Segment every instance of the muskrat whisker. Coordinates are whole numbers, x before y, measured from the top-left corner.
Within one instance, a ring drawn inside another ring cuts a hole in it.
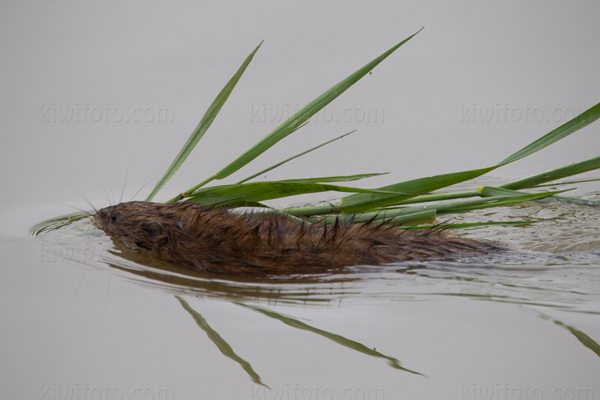
[[[105,196],[105,198],[108,204],[112,206],[115,205],[114,200],[114,198],[112,202],[111,202],[110,198],[106,189],[106,185],[104,184],[102,184],[103,191]]]
[[[146,182],[141,188],[136,191],[134,195],[133,195],[129,201],[131,202],[139,193],[142,190],[153,180],[155,179],[153,178],[152,178]]]
[[[93,205],[91,201],[80,191],[73,186],[69,184],[70,187],[83,198],[94,211],[96,214],[98,211]]]
[[[123,198],[124,193],[126,186],[128,178],[129,166],[129,161],[127,164],[126,173],[123,185],[121,188],[121,194],[119,198],[119,203],[121,203]]]
[[[64,205],[63,206],[71,208],[81,212],[87,215],[88,216],[93,217],[94,214],[90,213],[90,212],[81,208],[77,207],[62,203],[56,203],[62,205]]]
[[[109,185],[108,187],[111,193],[112,199],[112,203],[109,203],[113,205],[118,203],[115,202],[115,199],[114,192],[111,186]]]

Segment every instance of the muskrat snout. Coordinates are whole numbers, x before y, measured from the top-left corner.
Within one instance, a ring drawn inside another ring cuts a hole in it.
[[[119,236],[117,233],[119,230],[120,225],[122,225],[122,213],[118,210],[118,206],[111,206],[98,210],[91,220],[96,227],[105,231],[109,234]]]

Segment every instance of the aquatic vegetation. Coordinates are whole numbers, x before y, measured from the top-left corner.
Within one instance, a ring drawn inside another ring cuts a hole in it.
[[[415,179],[371,189],[338,184],[371,177],[378,174],[363,174],[347,176],[332,176],[272,181],[248,182],[254,178],[283,164],[339,139],[337,138],[311,148],[259,172],[246,177],[235,184],[205,186],[211,182],[223,179],[240,170],[282,139],[297,131],[314,115],[372,70],[380,63],[415,36],[417,32],[394,46],[313,100],[233,161],[220,170],[189,189],[172,198],[167,202],[190,201],[212,206],[241,207],[268,207],[264,201],[303,194],[333,191],[343,193],[353,193],[341,198],[339,202],[307,207],[295,207],[277,210],[294,218],[305,218],[313,222],[328,221],[330,217],[350,216],[356,221],[384,219],[393,224],[431,219],[441,214],[463,212],[482,208],[502,206],[550,197],[564,201],[574,200],[556,196],[564,191],[545,191],[544,184],[600,168],[600,156],[494,187],[478,187],[468,191],[437,193],[432,192],[463,182],[468,182],[496,169],[524,158],[570,135],[600,118],[600,103],[596,105],[496,164],[483,168]],[[260,47],[262,42],[245,60],[236,73],[217,96],[184,146],[146,200],[151,201],[164,185],[176,172],[207,131]],[[535,189],[535,193],[523,191],[525,189]]]

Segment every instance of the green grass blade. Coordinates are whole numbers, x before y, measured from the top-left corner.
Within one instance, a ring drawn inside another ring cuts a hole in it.
[[[296,113],[240,156],[213,176],[213,179],[222,179],[232,174],[253,160],[265,151],[288,135],[349,88],[369,72],[401,46],[415,36],[417,32],[396,45],[343,80],[312,101]]]
[[[558,202],[574,204],[583,206],[594,207],[600,207],[600,201],[587,200],[578,198],[567,197],[561,196],[552,196],[552,197],[536,200],[542,202]],[[526,195],[529,193],[515,191],[513,190],[497,187],[486,187],[488,186],[478,188],[482,196],[512,195]]]
[[[346,214],[339,217],[343,220],[347,220],[351,219],[355,222],[359,223],[373,220],[377,221],[394,219],[413,214],[420,213],[427,213],[434,210],[434,214],[446,212],[451,212],[455,209],[461,209],[467,207],[500,201],[516,197],[517,196],[503,194],[503,195],[485,198],[472,198],[449,201],[441,202],[433,204],[415,206],[388,208],[384,208],[373,211],[356,214]],[[324,221],[332,222],[339,216],[327,216]],[[311,221],[316,221],[317,216]]]
[[[412,207],[398,207],[400,208],[384,209],[377,211],[354,214],[348,214],[332,215],[324,217],[317,216],[311,217],[310,222],[318,222],[320,221],[328,223],[334,223],[336,220],[345,221],[351,220],[355,223],[362,223],[370,221],[391,220],[398,217],[422,211],[423,210],[416,210]],[[431,211],[430,209],[425,211]]]
[[[519,221],[488,221],[484,222],[462,223],[450,223],[446,225],[444,223],[444,229],[459,229],[479,227],[490,226],[524,226],[539,222],[546,221],[543,219],[538,219],[536,220],[531,220],[527,221],[523,220]],[[404,227],[404,229],[411,230],[421,230],[430,229],[438,225],[419,225],[417,226]]]
[[[520,192],[500,187],[485,186],[477,187],[477,191],[478,191],[482,197],[503,196],[519,196],[528,195],[529,193]]]
[[[352,220],[353,223],[363,223],[369,221],[380,221],[387,220],[387,224],[394,225],[400,225],[409,222],[434,218],[437,213],[435,209],[416,211],[411,208],[400,208],[398,209],[384,210],[380,212],[372,212],[353,215],[335,215],[323,217],[319,217],[317,216],[311,217],[310,222],[315,223],[324,223],[331,224],[338,220],[343,221]]]
[[[390,225],[402,225],[411,222],[427,220],[435,218],[437,214],[436,210],[424,210],[426,211],[421,211],[400,216],[394,218],[387,223]]]
[[[387,172],[385,173],[374,173],[360,174],[345,176],[339,176],[321,177],[313,178],[297,179],[281,180],[277,182],[304,183],[317,183],[334,182],[338,182],[353,181],[372,177],[377,176],[388,174]]]
[[[563,185],[571,185],[576,184],[593,182],[600,181],[600,178],[593,178],[589,179],[583,179],[567,181],[555,182],[551,183],[541,184],[535,186],[536,188],[545,187],[551,187]]]
[[[273,165],[273,166],[269,167],[254,174],[238,182],[240,184],[244,183],[256,177],[266,173],[284,164],[297,158],[320,148],[326,145],[343,138],[348,135],[356,131],[352,131],[337,137],[305,151],[291,157]]]
[[[343,219],[351,219],[355,222],[365,222],[371,220],[376,220],[396,219],[402,221],[403,216],[421,213],[426,216],[428,211],[435,211],[435,214],[442,214],[463,212],[476,209],[508,205],[545,198],[565,191],[558,191],[532,194],[509,191],[504,189],[498,190],[498,194],[492,196],[493,190],[498,188],[491,188],[485,191],[491,197],[477,198],[472,198],[449,201],[426,205],[392,208],[385,208],[375,211],[367,212],[354,215],[345,215]],[[331,216],[324,219],[328,222],[331,222],[338,217]]]
[[[582,128],[590,124],[600,118],[600,103],[510,156],[496,166],[475,170],[440,175],[403,182],[379,188],[385,190],[416,192],[426,193],[458,183],[473,179],[497,168],[520,159],[540,150]],[[500,186],[508,189],[521,189],[595,169],[600,168],[600,156],[588,160]],[[340,204],[342,212],[350,213],[367,210],[378,207],[390,206],[408,200],[411,196],[368,195],[362,194],[357,194],[342,198]]]
[[[565,192],[564,190],[562,191],[558,191],[539,193],[524,195],[520,195],[508,198],[500,198],[505,196],[498,196],[500,199],[485,203],[481,204],[476,204],[468,206],[460,207],[453,208],[449,207],[443,210],[438,210],[438,213],[459,213],[481,209],[493,207],[506,206],[520,203],[530,201],[541,199],[552,196],[556,194]],[[493,197],[490,199],[494,199],[497,197]]]
[[[352,213],[375,208],[393,205],[410,198],[455,184],[476,178],[496,168],[496,166],[487,168],[440,175],[412,180],[378,188],[380,190],[388,190],[398,192],[412,192],[415,194],[401,195],[358,194],[347,196],[341,199],[340,206],[343,212],[348,213]]]
[[[283,209],[282,211],[291,215],[298,217],[309,217],[315,215],[336,214],[341,211],[339,206],[332,204],[326,203],[328,204],[320,204],[308,206],[298,207],[291,207]]]
[[[216,97],[191,135],[161,179],[157,183],[153,190],[145,201],[151,201],[160,190],[176,172],[187,158],[208,129],[216,117],[256,53],[262,44],[262,41],[249,56],[245,60],[238,70]]]
[[[564,124],[522,149],[513,154],[498,164],[499,165],[504,165],[523,158],[548,146],[578,130],[590,124],[600,118],[600,102],[583,113]]]
[[[371,189],[366,189],[311,182],[296,182],[273,181],[269,182],[258,182],[239,185],[226,185],[200,189],[188,200],[204,204],[217,205],[234,203],[240,201],[255,202],[303,194],[332,191],[355,193],[393,193]]]
[[[524,178],[498,186],[507,189],[517,190],[525,188],[530,188],[540,184],[549,182],[600,168],[600,156],[596,156],[596,157],[583,161],[552,170],[539,174]]]
[[[410,204],[412,199],[416,202],[424,201],[445,200],[460,197],[470,197],[479,195],[475,190],[466,192],[419,196],[415,195],[391,195],[369,194],[358,194],[347,196],[341,199],[339,209],[346,213],[354,213],[371,209],[402,204]],[[430,192],[458,183],[473,179],[499,167],[495,166],[487,168],[422,178],[382,187],[377,189],[410,192],[421,191]],[[508,189],[519,189],[532,187],[538,184],[600,168],[600,156],[592,159],[505,184],[498,187]],[[300,214],[291,211],[295,216]]]
[[[227,208],[232,208],[230,209],[237,208],[248,207],[255,208],[259,208],[272,209],[272,208],[264,204],[258,202],[248,201],[240,200],[242,201],[236,201],[228,203],[227,204]],[[219,208],[219,204],[214,207]]]
[[[286,212],[296,216],[306,216],[337,213],[343,211],[347,213],[354,213],[388,206],[403,205],[425,202],[449,200],[479,196],[496,196],[501,194],[513,196],[517,194],[513,190],[532,188],[544,183],[600,168],[600,156],[591,159],[504,184],[493,189],[497,191],[490,195],[488,192],[472,191],[415,196],[410,194],[404,195],[357,194],[344,197],[338,205],[320,205],[308,207],[288,208]],[[431,191],[475,178],[498,167],[498,166],[489,168],[435,176],[408,181],[378,188],[382,190],[404,190],[408,192],[418,190]],[[513,189],[507,192],[498,192],[502,189]]]
[[[428,195],[421,195],[414,197],[410,197],[406,200],[396,201],[392,204],[393,206],[404,205],[408,205],[427,202],[442,201],[472,197],[481,195],[475,190],[469,191],[436,194]],[[300,207],[292,207],[285,209],[285,212],[296,216],[307,217],[305,216],[318,215],[340,213],[342,209],[339,205],[329,204],[323,204]]]
[[[484,204],[494,204],[498,202],[518,197],[520,196],[502,195],[484,198],[476,197],[478,198],[471,198],[442,202],[433,204],[399,208],[406,213],[412,213],[427,210],[436,210],[437,213],[444,213],[453,212],[457,209],[463,209],[472,206],[478,206]],[[385,209],[387,213],[387,209]]]

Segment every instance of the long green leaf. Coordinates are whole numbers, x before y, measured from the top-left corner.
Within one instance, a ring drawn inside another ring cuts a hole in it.
[[[546,221],[542,219],[536,219],[538,220],[523,221],[525,220],[517,221],[488,221],[484,222],[462,223],[450,223],[444,226],[445,229],[459,229],[479,227],[488,226],[522,226],[528,225],[539,222]],[[403,227],[404,229],[411,230],[421,230],[430,229],[437,225],[420,225],[416,226]]]
[[[563,185],[572,185],[576,184],[593,182],[600,181],[600,178],[593,178],[589,179],[582,179],[566,181],[556,182],[541,184],[534,186],[538,188],[543,187],[551,187]]]
[[[299,111],[285,121],[253,146],[232,162],[215,174],[182,194],[168,201],[171,202],[177,201],[188,196],[202,186],[215,179],[222,179],[232,174],[250,162],[279,141],[286,137],[297,129],[319,111],[340,95],[369,72],[401,46],[415,36],[420,31],[408,37],[334,86],[312,101]]]
[[[302,183],[316,183],[335,182],[339,182],[352,181],[388,174],[387,173],[374,173],[360,174],[344,176],[336,176],[324,177],[310,178],[298,179],[280,180],[277,182]]]
[[[447,213],[454,213],[463,212],[468,210],[501,206],[540,199],[564,192],[564,190],[558,191],[538,193],[522,193],[518,192],[510,193],[500,191],[498,194],[488,197],[463,199],[443,202],[435,204],[409,207],[403,207],[405,211],[415,212],[419,210],[424,210],[435,209],[438,214]]]
[[[256,177],[266,173],[284,164],[297,158],[320,148],[326,145],[343,138],[348,135],[356,131],[352,131],[325,142],[308,150],[302,152],[284,160],[275,164],[252,175],[238,182],[239,184],[244,183]]]
[[[338,205],[327,204],[305,207],[298,207],[285,209],[286,213],[301,217],[305,217],[313,215],[334,214],[343,211],[347,213],[365,211],[389,206],[406,205],[427,202],[453,200],[481,196],[516,195],[512,190],[535,188],[546,182],[549,182],[600,168],[600,156],[587,160],[510,182],[493,189],[497,191],[492,193],[490,188],[486,188],[483,192],[479,190],[416,196],[374,195],[357,194],[344,197]],[[378,188],[382,190],[401,190],[405,188],[411,190],[419,189],[432,191],[479,176],[488,171],[499,167],[495,166],[487,169],[475,170],[450,174],[441,175],[399,183]],[[586,205],[597,206],[596,202],[585,202]],[[511,189],[511,191],[498,192],[503,189]],[[565,201],[574,202],[574,199]]]
[[[217,205],[235,203],[242,201],[249,202],[255,202],[304,194],[331,191],[354,193],[394,193],[390,191],[382,191],[375,189],[366,189],[311,182],[296,182],[272,181],[270,182],[258,182],[239,185],[226,185],[207,188],[197,190],[189,200],[203,204]]]
[[[249,64],[262,44],[262,41],[249,56],[245,60],[241,66],[235,74],[220,92],[212,103],[191,135],[161,179],[157,183],[155,187],[145,201],[151,201],[160,190],[177,171],[193,150],[197,144],[211,125]]]
[[[556,194],[565,192],[564,190],[562,191],[557,191],[531,194],[523,195],[522,194],[512,197],[497,200],[492,202],[488,202],[481,204],[476,204],[468,206],[459,207],[453,208],[447,208],[443,210],[439,210],[438,213],[460,213],[480,209],[503,206],[512,205],[528,201],[531,201],[541,199],[552,196]],[[502,195],[497,197],[503,197]]]
[[[578,116],[564,124],[537,140],[503,160],[497,165],[504,165],[523,158],[548,146],[578,130],[590,124],[600,118],[600,102]]]
[[[288,208],[284,211],[295,216],[304,217],[314,215],[332,214],[341,212],[344,205],[348,205],[350,200],[355,201],[358,206],[353,210],[368,210],[380,207],[403,205],[407,205],[426,202],[443,201],[480,196],[496,196],[500,194],[498,190],[492,194],[487,187],[486,191],[476,190],[428,195],[410,196],[370,195],[351,195],[343,198],[340,205],[325,204],[313,206]],[[549,182],[600,168],[600,156],[587,160],[510,182],[499,186],[494,190],[510,189],[514,190],[541,187],[543,183]],[[461,178],[462,172],[456,177],[450,179],[445,175],[440,175],[428,178],[424,178],[378,188],[379,189],[400,189],[406,186],[412,190],[416,188],[435,190],[432,186],[428,186],[430,182],[444,184],[437,188],[447,187],[449,182],[456,182],[461,179],[460,182],[471,179],[469,176],[477,177],[486,169],[480,170],[466,171],[473,174],[467,175],[465,180]],[[570,199],[554,196],[562,201],[573,202],[590,206],[598,206],[597,202],[585,201],[578,199]],[[569,182],[562,182],[558,184],[570,184],[597,180],[595,179]],[[514,195],[518,192],[506,191],[503,195]],[[352,211],[352,204],[345,209],[346,213]],[[420,186],[421,182],[425,185]]]
[[[433,204],[403,207],[383,208],[373,211],[356,214],[347,214],[340,216],[329,216],[324,219],[325,222],[333,222],[339,218],[343,220],[351,220],[358,223],[374,220],[387,220],[400,218],[406,215],[410,215],[418,213],[434,211],[434,213],[448,212],[452,212],[452,210],[480,204],[491,203],[516,197],[511,194],[503,194],[494,197],[478,198],[471,198],[449,201],[441,202]],[[317,219],[312,219],[313,223]]]
[[[421,211],[404,215],[399,216],[394,218],[387,223],[390,225],[402,225],[411,222],[427,220],[435,218],[437,214],[436,210],[424,210],[426,211]]]
[[[341,199],[340,205],[343,212],[348,213],[354,213],[359,211],[392,205],[423,193],[427,193],[436,190],[455,184],[476,178],[496,168],[495,166],[486,168],[440,175],[412,180],[378,188],[380,190],[388,190],[398,192],[414,192],[414,194],[406,195],[359,194],[347,196]]]
[[[531,193],[520,192],[513,190],[508,189],[499,187],[486,186],[482,186],[477,188],[477,190],[481,196],[485,197],[502,196],[523,196]]]
[[[406,207],[408,208],[387,209],[377,212],[372,212],[350,215],[334,215],[323,217],[319,217],[317,216],[311,217],[310,222],[315,223],[320,223],[333,224],[336,220],[345,221],[351,220],[354,223],[363,223],[369,221],[381,221],[386,220],[389,225],[397,225],[412,221],[428,219],[434,218],[437,213],[435,209],[421,210],[416,210],[412,207]]]
[[[276,143],[287,136],[299,126],[309,119],[354,84],[405,43],[417,34],[417,32],[396,45],[337,84],[312,101],[296,113],[235,160],[214,175],[214,179],[222,179],[230,175],[238,170],[254,159]]]
[[[473,179],[497,168],[525,157],[548,146],[597,120],[600,116],[600,103],[599,103],[568,122],[510,156],[500,163],[492,167],[455,173],[445,174],[403,182],[378,188],[382,190],[405,191],[410,191],[426,193],[458,183]],[[586,161],[561,168],[501,186],[508,189],[518,189],[531,186],[595,169],[600,168],[600,157],[596,157]],[[341,198],[340,207],[343,212],[350,213],[386,206],[393,205],[411,198],[401,196],[355,194]]]
[[[526,188],[530,188],[543,183],[549,182],[600,168],[600,156],[596,156],[596,157],[576,163],[552,170],[521,179],[501,185],[499,186],[503,188],[515,190]]]
[[[539,202],[558,202],[567,203],[585,206],[590,207],[600,207],[600,201],[593,201],[576,198],[560,196],[553,195],[552,197],[536,200]],[[490,196],[507,195],[514,195],[519,196],[528,195],[529,193],[512,190],[499,187],[490,187],[486,186],[478,188],[478,190],[482,196],[486,197]]]

